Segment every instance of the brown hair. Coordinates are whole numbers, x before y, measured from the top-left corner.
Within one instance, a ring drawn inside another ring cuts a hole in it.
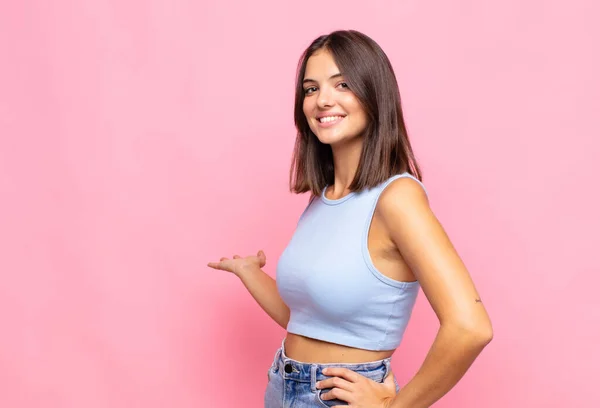
[[[297,193],[311,191],[313,195],[319,195],[326,186],[334,183],[334,169],[332,151],[329,145],[321,143],[311,130],[303,111],[304,90],[303,83],[307,62],[310,56],[321,49],[329,52],[344,76],[344,80],[360,102],[368,117],[368,123],[359,164],[353,181],[349,187],[350,191],[360,191],[366,188],[372,188],[392,176],[406,171],[422,181],[422,175],[413,153],[404,122],[398,86],[391,63],[379,45],[369,37],[355,30],[340,30],[316,38],[302,54],[297,68],[296,79],[294,117],[297,134],[290,172],[290,191]]]

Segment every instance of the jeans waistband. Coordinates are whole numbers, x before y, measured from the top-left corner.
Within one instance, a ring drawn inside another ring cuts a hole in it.
[[[387,376],[390,371],[391,357],[375,361],[360,363],[308,363],[302,362],[292,359],[285,355],[285,337],[281,346],[277,351],[274,358],[272,366],[273,372],[278,373],[285,379],[303,382],[310,382],[312,391],[316,390],[315,382],[330,378],[323,374],[322,370],[328,367],[341,367],[349,369],[358,373],[377,382],[382,382]]]

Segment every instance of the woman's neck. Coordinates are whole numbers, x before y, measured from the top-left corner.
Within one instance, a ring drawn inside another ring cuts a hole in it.
[[[355,176],[359,164],[362,151],[363,138],[356,138],[355,140],[348,142],[343,145],[331,145],[332,151],[334,167],[334,182],[333,187],[335,195],[342,194],[346,191],[348,187],[352,182]]]

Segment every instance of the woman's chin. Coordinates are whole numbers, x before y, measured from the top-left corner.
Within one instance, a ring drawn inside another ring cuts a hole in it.
[[[331,145],[337,144],[341,142],[344,142],[345,137],[341,135],[337,134],[338,135],[327,135],[321,134],[317,136],[317,137],[320,142],[324,144]]]
[[[356,137],[344,136],[337,135],[334,137],[325,137],[322,135],[317,137],[321,143],[332,146],[332,147],[337,146],[353,145],[353,144],[361,139],[360,137]]]

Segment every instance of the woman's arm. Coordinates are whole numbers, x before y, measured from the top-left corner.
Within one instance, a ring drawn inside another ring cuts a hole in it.
[[[491,322],[468,272],[441,225],[431,210],[425,192],[417,182],[409,178],[401,178],[392,182],[382,193],[377,210],[384,221],[396,246],[420,283],[424,293],[440,321],[440,328],[431,348],[418,372],[398,393],[389,406],[391,408],[412,408],[429,407],[449,391],[462,377],[482,350],[491,340],[493,336]]]
[[[290,311],[287,305],[285,304],[280,296],[276,286],[276,281],[261,269],[257,267],[252,267],[238,274],[238,276],[253,297],[265,312],[277,323],[286,330],[290,317]]]
[[[262,250],[254,256],[241,257],[237,255],[233,255],[233,259],[221,258],[219,262],[209,262],[208,266],[214,269],[223,270],[232,273],[239,278],[264,311],[277,323],[286,330],[289,321],[290,313],[289,309],[280,296],[276,286],[276,281],[267,274],[261,269],[266,263],[266,256]]]

